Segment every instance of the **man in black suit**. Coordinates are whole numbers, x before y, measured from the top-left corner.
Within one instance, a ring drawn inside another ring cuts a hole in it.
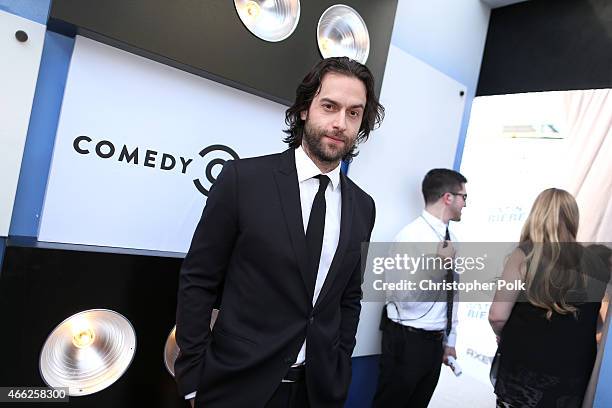
[[[286,111],[288,150],[279,154],[227,162],[213,186],[180,273],[176,336],[180,352],[174,367],[180,393],[200,407],[342,407],[346,398],[351,376],[351,358],[360,311],[362,271],[361,266],[361,243],[369,241],[375,218],[374,200],[340,171],[340,160],[349,160],[356,155],[356,145],[367,139],[371,130],[382,121],[385,112],[374,94],[374,79],[367,67],[347,58],[328,58],[317,64],[298,87],[295,104]],[[220,301],[220,311],[213,330],[209,329],[211,310]]]

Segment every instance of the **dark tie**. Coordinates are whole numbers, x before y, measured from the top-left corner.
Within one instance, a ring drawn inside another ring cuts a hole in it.
[[[452,325],[452,320],[453,298],[454,295],[452,287],[446,291],[447,297],[446,301],[447,303],[447,316],[446,333],[447,337],[450,333]],[[446,274],[446,282],[452,283],[454,279],[452,267],[451,269],[447,269]],[[451,240],[449,231],[447,226],[445,236],[445,241],[451,242]]]
[[[310,264],[310,268],[313,288],[313,291],[316,280],[322,248],[325,223],[326,205],[325,196],[325,190],[330,181],[329,177],[324,175],[319,175],[315,177],[319,180],[319,188],[315,196],[310,214],[306,232],[306,240]]]

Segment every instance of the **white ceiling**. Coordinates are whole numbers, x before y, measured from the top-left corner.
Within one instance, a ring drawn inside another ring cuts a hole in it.
[[[509,5],[522,2],[527,0],[480,0],[484,3],[491,7],[492,9]]]

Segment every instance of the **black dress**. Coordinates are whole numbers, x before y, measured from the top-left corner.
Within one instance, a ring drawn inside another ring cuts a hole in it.
[[[601,302],[611,272],[598,258],[592,256],[580,245],[571,249],[577,251],[576,264],[587,276],[570,297],[581,302],[570,302],[578,309],[576,315],[554,313],[550,319],[546,319],[546,310],[533,305],[526,300],[525,294],[521,293],[502,332],[501,339],[498,349],[500,355],[495,392],[498,398],[498,406],[521,408],[525,407],[566,408],[580,407],[590,378],[597,351],[596,342],[596,328]],[[523,252],[528,253],[530,246],[520,245]]]

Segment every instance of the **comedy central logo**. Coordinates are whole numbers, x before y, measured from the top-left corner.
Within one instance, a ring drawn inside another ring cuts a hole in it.
[[[78,154],[85,155],[95,154],[102,159],[106,159],[133,165],[154,168],[164,171],[173,171],[186,174],[194,159],[181,156],[176,157],[169,153],[161,153],[155,150],[145,149],[138,147],[129,147],[125,144],[121,146],[120,151],[110,140],[102,140],[95,142],[88,136],[81,135],[76,137],[73,142],[73,148]],[[204,161],[205,165],[204,175],[207,181],[203,182],[198,178],[192,180],[194,185],[201,194],[208,196],[211,185],[217,180],[213,170],[216,165],[221,168],[228,159],[239,159],[237,153],[229,147],[221,144],[215,144],[202,149],[199,153],[200,161]]]

